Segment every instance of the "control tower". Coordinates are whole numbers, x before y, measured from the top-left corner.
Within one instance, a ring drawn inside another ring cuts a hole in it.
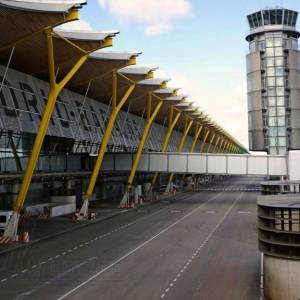
[[[248,112],[249,132],[249,142],[250,150],[255,151],[265,151],[272,155],[284,154],[289,150],[300,150],[300,53],[298,49],[298,39],[300,35],[296,28],[298,12],[281,8],[275,9],[267,9],[256,12],[247,16],[251,32],[245,37],[249,44],[249,53],[247,57]]]

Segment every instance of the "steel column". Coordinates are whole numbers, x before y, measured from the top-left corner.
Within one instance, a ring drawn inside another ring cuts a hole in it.
[[[218,146],[220,140],[220,136],[219,135],[215,144],[212,152],[215,153],[216,153],[216,149]]]
[[[137,151],[136,155],[135,155],[131,171],[127,181],[129,189],[132,186],[133,182],[143,150],[148,137],[149,131],[153,123],[163,104],[163,99],[155,95],[155,94],[151,92],[148,94],[147,109],[147,118],[143,131]],[[158,99],[159,101],[156,105],[153,111],[152,112],[153,100],[154,97]]]
[[[50,83],[50,89],[47,101],[34,143],[33,147],[25,172],[17,199],[13,210],[14,212],[9,222],[5,231],[4,236],[15,238],[17,231],[18,221],[20,212],[22,209],[27,195],[32,178],[37,162],[48,127],[55,106],[56,100],[60,92],[84,63],[88,57],[88,53],[82,49],[82,54],[75,64],[71,69],[59,83],[57,83],[55,75],[55,63],[52,31],[52,28],[45,30],[48,55],[48,63]]]
[[[85,218],[88,212],[88,207],[89,201],[93,193],[98,176],[102,165],[105,154],[107,150],[107,146],[110,140],[113,129],[117,118],[120,111],[127,101],[134,90],[136,85],[136,83],[132,80],[123,75],[118,74],[118,72],[115,68],[112,72],[112,108],[109,120],[106,127],[105,132],[102,139],[100,148],[97,157],[90,179],[87,190],[85,194],[84,201],[79,214],[79,218]],[[125,93],[122,98],[118,101],[117,97],[118,83],[118,75],[127,80],[130,84],[130,86]]]
[[[197,129],[196,127],[196,132],[192,143],[190,149],[190,153],[193,153],[194,151],[198,140],[203,128],[203,125],[200,126],[199,124]]]
[[[184,147],[185,142],[189,132],[192,126],[194,121],[193,119],[189,121],[189,119],[186,115],[186,119],[184,131],[181,138],[178,148],[178,152],[182,152]],[[171,173],[168,180],[168,184],[167,189],[169,189],[169,186],[172,181],[173,181],[174,173]]]
[[[175,110],[174,106],[172,106],[170,107],[169,120],[168,129],[166,134],[164,140],[161,150],[161,152],[165,152],[167,150],[169,143],[171,135],[177,123],[180,118],[182,112],[180,111],[178,111],[174,119],[174,110]],[[156,182],[158,177],[158,172],[156,172],[152,180],[152,185],[155,185]]]
[[[215,135],[217,134],[214,133],[209,143],[209,146],[207,150],[207,152],[208,154],[210,150],[213,142],[215,138]]]
[[[208,137],[210,133],[211,132],[207,129],[206,133],[203,140],[202,141],[200,149],[200,153],[203,153],[204,152],[204,148]]]

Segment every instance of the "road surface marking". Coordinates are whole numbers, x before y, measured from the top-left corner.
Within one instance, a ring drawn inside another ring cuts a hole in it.
[[[95,256],[90,258],[89,258],[67,270],[53,277],[49,280],[38,285],[33,288],[32,289],[22,293],[17,296],[16,299],[21,300],[31,295],[43,287],[52,283],[59,280],[66,275],[71,273],[79,269],[85,265],[98,258]]]
[[[66,298],[93,280],[101,275],[105,272],[113,267],[125,259],[144,247],[154,240],[159,237],[163,234],[171,229],[175,226],[180,223],[184,220],[197,212],[205,205],[209,202],[214,200],[219,196],[222,194],[220,193],[218,194],[212,198],[201,204],[191,211],[180,218],[176,221],[165,228],[138,246],[121,257],[92,276],[66,293],[57,299],[61,300]]]
[[[7,278],[4,278],[0,281],[3,282],[7,281]]]
[[[28,269],[24,269],[20,272],[24,273],[28,271]]]
[[[235,200],[227,210],[223,216],[216,225],[199,247],[193,254],[192,257],[196,255],[198,255],[199,250],[211,239],[214,234],[224,221],[238,201],[240,200],[244,193],[241,193],[239,197]],[[192,261],[192,259],[188,259],[188,260],[183,268],[184,269],[187,267],[185,266],[189,266]],[[177,274],[176,277],[180,278],[182,274],[181,272]]]
[[[11,277],[13,278],[19,275],[16,273],[14,274],[12,274]]]

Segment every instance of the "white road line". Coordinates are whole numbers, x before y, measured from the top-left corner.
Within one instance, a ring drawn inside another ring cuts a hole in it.
[[[153,236],[149,239],[144,242],[118,259],[95,274],[60,297],[59,296],[58,300],[61,300],[66,298],[85,285],[101,275],[105,272],[113,267],[131,255],[147,245],[155,239],[157,238],[184,220],[197,212],[205,205],[209,202],[214,200],[219,196],[222,194],[217,194],[216,196],[203,203],[182,217]]]
[[[228,209],[223,216],[216,225],[201,245],[196,252],[200,251],[200,250],[212,237],[219,227],[224,221],[233,208],[237,202],[243,195],[243,193],[241,193],[241,194],[232,204]],[[192,259],[188,259],[188,260],[183,268],[184,269],[186,269],[188,265],[189,266],[192,261]],[[182,274],[181,270],[176,276],[178,278],[180,278]],[[194,255],[193,253],[192,258]],[[259,299],[262,300],[262,299],[263,298]]]
[[[28,271],[28,270],[29,269],[25,269],[20,272],[24,273]]]
[[[12,274],[11,277],[13,278],[19,275],[16,273],[14,274]]]
[[[3,282],[7,281],[7,278],[4,278],[0,281]]]
[[[33,269],[37,267],[37,265],[33,265],[31,268]]]

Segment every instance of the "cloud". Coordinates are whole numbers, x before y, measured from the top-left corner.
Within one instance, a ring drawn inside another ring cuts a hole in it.
[[[189,0],[153,0],[155,1],[145,0],[98,0],[99,4],[111,14],[117,18],[119,22],[125,24],[143,26],[145,34],[150,35],[155,35],[172,30],[173,26],[173,20],[187,16],[191,10],[191,5]]]
[[[55,30],[61,31],[76,30],[92,30],[92,28],[90,24],[86,21],[82,20],[77,20],[75,21],[69,22],[56,27]]]

